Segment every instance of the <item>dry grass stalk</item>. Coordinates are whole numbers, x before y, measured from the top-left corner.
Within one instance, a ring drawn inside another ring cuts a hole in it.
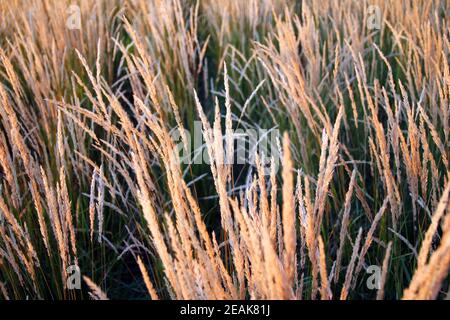
[[[283,185],[282,194],[283,198],[282,217],[283,230],[284,248],[284,267],[286,271],[289,283],[292,282],[296,274],[295,266],[296,256],[296,245],[297,241],[296,228],[296,216],[295,209],[294,190],[293,165],[291,156],[289,136],[285,133],[283,140],[283,169],[282,173],[283,181]]]
[[[383,262],[381,279],[379,285],[379,289],[378,289],[376,298],[377,300],[381,300],[384,298],[385,286],[389,268],[389,264],[392,247],[392,242],[389,242]]]
[[[152,284],[146,268],[142,261],[140,257],[138,256],[137,262],[144,280],[144,282],[152,300],[159,300],[159,298]]]
[[[351,259],[347,268],[344,285],[343,286],[341,290],[340,299],[342,300],[346,300],[349,292],[353,275],[353,272],[358,254],[361,238],[362,233],[362,229],[360,228],[358,232],[358,234],[354,244]]]
[[[101,288],[96,285],[89,277],[85,276],[83,276],[83,278],[85,282],[91,291],[90,293],[92,298],[95,300],[109,300],[106,294],[106,293],[103,292]]]
[[[449,3],[438,0],[411,3],[374,1],[384,14],[378,30],[367,29],[368,9],[365,1],[335,1],[241,0],[185,2],[178,0],[79,0],[81,31],[68,28],[67,2],[55,0],[0,1],[0,107],[0,291],[5,299],[25,297],[77,298],[64,285],[69,264],[92,265],[90,278],[102,279],[112,262],[131,253],[136,259],[150,297],[181,299],[317,299],[367,297],[355,288],[366,261],[379,261],[384,251],[382,285],[376,298],[401,296],[406,277],[397,277],[400,283],[383,288],[390,270],[398,270],[394,264],[411,265],[410,251],[417,256],[417,268],[403,298],[433,299],[442,297],[441,286],[448,280],[450,220],[448,216],[450,72],[448,62],[450,43],[447,38]],[[267,129],[284,131],[282,169],[279,173],[275,156],[271,160],[270,177],[265,176],[267,155],[258,151],[255,163],[234,164],[236,129]],[[210,166],[182,162],[174,132],[178,128],[185,151],[189,151],[193,122],[200,117],[205,145],[195,146],[197,155],[205,146]],[[144,249],[162,272],[148,272],[140,257]],[[89,278],[85,278],[94,298],[107,297]],[[360,229],[351,249],[350,233]],[[407,246],[392,241],[395,236]],[[48,264],[52,271],[40,272]],[[381,208],[374,216],[371,207]],[[390,216],[383,216],[389,204]],[[420,253],[415,251],[421,239]]]
[[[356,179],[356,170],[354,170],[352,174],[348,190],[345,197],[344,211],[342,217],[341,227],[339,237],[339,247],[336,256],[335,278],[334,278],[336,283],[339,279],[340,269],[341,267],[342,253],[344,246],[345,238],[347,234],[348,230],[347,231],[349,221],[350,213],[350,205],[354,187]]]
[[[450,249],[450,219],[448,213],[448,205],[450,190],[450,184],[447,185],[438,206],[433,216],[433,221],[427,232],[427,234],[419,253],[419,263],[409,286],[404,292],[403,299],[409,300],[414,299],[435,299],[439,292],[443,279],[447,276],[448,268],[450,265],[450,256],[448,253]],[[442,218],[442,235],[439,246],[428,259],[430,248],[430,242],[436,231],[436,223]],[[447,211],[446,215],[443,214]]]

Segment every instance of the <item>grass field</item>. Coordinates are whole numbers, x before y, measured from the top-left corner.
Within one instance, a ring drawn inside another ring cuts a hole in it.
[[[197,0],[0,0],[0,299],[432,299],[450,299],[449,121],[450,105],[450,2],[445,0]]]

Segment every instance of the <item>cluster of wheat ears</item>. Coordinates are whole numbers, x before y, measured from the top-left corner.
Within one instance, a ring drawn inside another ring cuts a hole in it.
[[[449,184],[450,39],[450,2],[446,0],[340,0],[71,0],[0,0],[0,299],[81,299],[85,298],[222,299],[449,299],[450,233]],[[263,152],[256,152],[254,164],[233,165],[236,129],[278,129],[281,166]],[[175,140],[172,131],[192,132],[196,121],[201,121],[204,142],[198,151],[208,153],[208,163],[181,163],[179,144],[190,144],[184,135]],[[83,278],[81,290],[68,288],[67,281],[75,264]],[[369,266],[379,266],[375,289],[368,284]],[[79,28],[68,27],[68,19],[79,19]]]

